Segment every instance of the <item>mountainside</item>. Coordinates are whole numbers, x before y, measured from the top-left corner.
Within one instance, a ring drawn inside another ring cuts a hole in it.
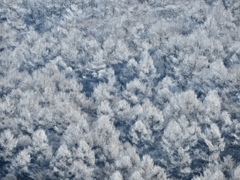
[[[219,180],[228,179],[237,180],[240,176],[240,32],[240,0],[234,0],[71,0],[0,0],[0,179],[6,180],[17,179],[41,179],[114,180],[158,180],[170,179]]]

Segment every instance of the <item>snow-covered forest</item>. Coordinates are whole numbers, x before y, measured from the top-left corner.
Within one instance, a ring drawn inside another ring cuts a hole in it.
[[[236,180],[240,178],[240,0],[234,0],[30,0],[0,0],[0,180],[57,180],[61,179],[92,180],[165,180],[169,179],[200,180]]]

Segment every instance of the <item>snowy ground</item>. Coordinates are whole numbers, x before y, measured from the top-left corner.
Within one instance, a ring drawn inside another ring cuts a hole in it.
[[[51,180],[66,179],[128,180],[192,179],[199,180],[230,179],[235,180],[240,177],[240,24],[240,0],[86,0],[0,0],[0,180],[24,179],[47,179]]]

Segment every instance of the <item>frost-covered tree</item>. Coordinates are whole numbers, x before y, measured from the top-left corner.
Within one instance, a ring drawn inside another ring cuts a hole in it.
[[[111,0],[28,0],[4,0],[0,5],[0,179],[110,179],[114,180],[131,179],[237,179],[239,174],[240,106],[240,75],[239,71],[240,45],[240,0],[160,0],[125,0],[121,1]]]
[[[7,129],[3,131],[0,136],[0,145],[1,149],[0,154],[2,163],[6,162],[4,161],[9,161],[12,157],[15,149],[17,145],[18,140],[15,138],[10,129]]]

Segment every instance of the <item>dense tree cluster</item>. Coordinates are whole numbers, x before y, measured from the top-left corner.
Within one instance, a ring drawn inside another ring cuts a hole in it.
[[[240,0],[234,0],[121,0],[3,0],[0,4],[0,179],[106,179],[117,180],[192,179],[197,180],[208,179],[236,179],[240,177],[240,159],[239,155],[240,139]]]

